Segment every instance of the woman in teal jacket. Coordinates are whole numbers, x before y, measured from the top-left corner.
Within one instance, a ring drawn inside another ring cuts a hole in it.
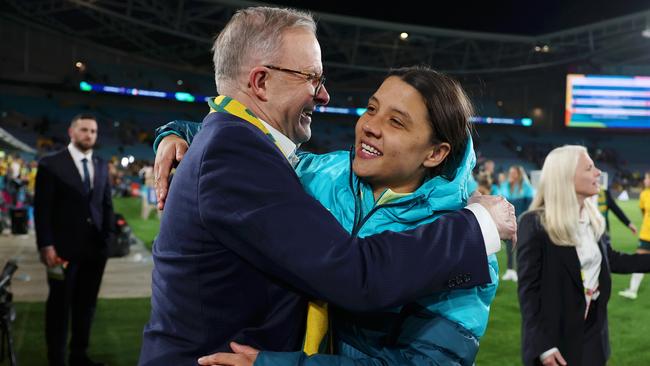
[[[350,233],[364,237],[387,230],[402,231],[433,221],[446,212],[463,208],[476,188],[471,172],[475,161],[468,120],[471,114],[471,105],[462,88],[450,78],[423,66],[393,70],[370,99],[366,113],[359,118],[356,126],[355,149],[351,152],[336,152],[320,155],[301,152],[296,171],[306,191],[321,202]],[[490,305],[495,295],[498,281],[498,269],[496,256],[488,257],[492,282],[485,286],[447,291],[429,295],[413,303],[380,312],[358,313],[330,307],[333,344],[336,355],[316,354],[309,356],[302,352],[259,352],[254,365],[472,365],[478,352],[479,340],[486,330]],[[177,134],[189,141],[198,128],[198,124],[176,121],[162,128],[156,141],[170,133]]]
[[[525,170],[521,165],[514,165],[509,168],[508,175],[508,179],[501,184],[499,190],[499,194],[503,195],[515,208],[515,214],[518,218],[528,209],[535,195],[535,190],[530,183]],[[514,263],[515,259],[514,247],[511,240],[506,240],[507,264],[507,269],[505,273],[501,278],[503,280],[511,280],[517,282],[518,278]]]

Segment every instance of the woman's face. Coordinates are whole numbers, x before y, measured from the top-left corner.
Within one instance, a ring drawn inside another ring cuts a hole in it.
[[[645,174],[644,181],[643,180],[644,185],[646,188],[650,188],[650,174]]]
[[[600,170],[596,168],[592,160],[587,153],[582,153],[579,158],[574,178],[574,181],[576,193],[579,199],[582,199],[590,197],[598,193],[600,188],[599,183],[599,178],[601,174]]]
[[[508,179],[511,184],[519,182],[520,178],[518,169],[517,169],[513,167],[509,169]]]
[[[355,128],[355,157],[353,163],[353,172],[375,188],[390,188],[398,192],[411,192],[421,184],[427,169],[439,165],[448,154],[450,148],[448,143],[432,144],[433,132],[423,97],[417,90],[397,77],[391,76],[385,80],[369,101],[367,111],[359,118]]]

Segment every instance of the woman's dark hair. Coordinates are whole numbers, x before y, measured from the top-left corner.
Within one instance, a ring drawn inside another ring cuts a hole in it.
[[[451,151],[443,163],[431,169],[429,176],[443,175],[449,179],[462,160],[471,130],[470,118],[474,112],[470,99],[457,81],[426,66],[413,66],[390,70],[387,77],[395,76],[410,85],[420,93],[424,100],[432,130],[432,143],[437,144],[443,142],[450,143]]]

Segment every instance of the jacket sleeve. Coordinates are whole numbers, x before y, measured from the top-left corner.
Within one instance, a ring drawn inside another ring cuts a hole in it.
[[[618,252],[611,247],[610,239],[608,235],[605,233],[601,239],[607,252],[611,272],[623,274],[630,273],[645,273],[650,272],[650,255],[646,254],[629,254]]]
[[[522,353],[526,364],[546,351],[557,345],[551,343],[550,335],[547,333],[542,315],[542,275],[543,247],[545,240],[543,236],[543,228],[540,223],[538,213],[534,212],[529,212],[522,215],[518,228],[517,268],[518,276],[518,295],[522,317]]]
[[[407,366],[448,365],[469,366],[473,365],[479,348],[479,342],[471,333],[459,325],[434,314],[421,312],[408,318],[403,325],[407,331],[403,332],[399,337],[395,347],[381,349],[373,351],[372,357],[353,358],[344,356],[317,354],[309,356],[302,352],[260,352],[254,366],[364,366],[368,365],[379,366]]]
[[[175,120],[157,128],[156,127],[155,133],[156,137],[153,144],[154,153],[156,153],[158,146],[164,137],[173,134],[178,136],[188,142],[190,146],[195,136],[201,128],[201,123],[182,120]]]
[[[211,235],[259,270],[277,277],[313,296],[351,310],[364,311],[404,304],[430,293],[453,287],[472,287],[490,282],[485,245],[477,220],[469,210],[461,210],[445,215],[432,223],[413,230],[398,233],[388,232],[364,238],[351,237],[328,211],[304,192],[297,177],[285,159],[268,144],[250,144],[257,139],[252,130],[236,126],[222,127],[219,140],[228,143],[209,143],[205,150],[199,170],[198,197],[200,218]]]
[[[451,355],[447,354],[443,348],[438,348],[431,342],[427,342],[423,344],[416,344],[402,348],[383,349],[377,357],[357,358],[335,355],[317,354],[309,356],[302,352],[260,352],[254,366],[423,366],[428,365],[471,366],[473,363],[463,363]],[[478,343],[475,338],[465,339],[466,344],[476,343],[470,346],[473,350],[475,355],[478,350]],[[456,335],[450,335],[452,339]],[[420,353],[424,349],[426,353]]]
[[[113,205],[111,191],[111,186],[110,173],[107,164],[103,164],[103,168],[106,172],[105,186],[102,198],[103,219],[102,228],[104,239],[107,240],[113,235],[115,235],[116,228],[115,225],[115,221]]]
[[[631,223],[629,219],[622,210],[617,204],[615,200],[613,198],[610,191],[606,189],[605,193],[607,206],[624,225],[627,226]]]
[[[52,220],[53,210],[53,202],[55,195],[55,187],[54,178],[52,174],[51,169],[46,159],[41,159],[38,166],[35,184],[34,209],[34,215],[36,234],[37,247],[40,249],[46,246],[54,245],[54,237]]]

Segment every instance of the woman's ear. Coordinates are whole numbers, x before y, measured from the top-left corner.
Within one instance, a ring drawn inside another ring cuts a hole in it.
[[[444,161],[451,151],[451,147],[449,143],[443,142],[442,143],[435,145],[429,152],[422,165],[427,168],[432,168],[440,165]]]
[[[269,78],[269,74],[266,68],[262,67],[255,67],[250,71],[248,81],[248,87],[252,92],[258,99],[265,102],[268,101],[268,94],[267,83]]]

